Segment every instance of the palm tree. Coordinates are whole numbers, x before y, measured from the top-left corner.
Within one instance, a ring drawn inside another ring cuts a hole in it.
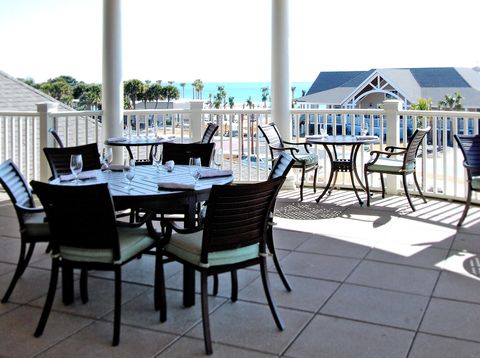
[[[195,93],[197,99],[202,99],[203,95],[202,93],[204,86],[203,82],[199,79],[196,79],[192,84],[194,91],[194,100],[195,98]]]
[[[101,84],[90,84],[85,87],[83,92],[79,98],[79,108],[83,109],[92,110],[99,109],[101,106]]]
[[[228,97],[228,103],[231,110],[233,108],[235,103],[234,102],[234,97]]]
[[[162,96],[167,99],[167,110],[169,107],[170,102],[173,98],[175,100],[179,98],[179,92],[177,87],[173,85],[169,84],[169,85],[162,87]]]
[[[187,83],[183,82],[181,83],[180,84],[180,85],[182,89],[182,98],[186,97],[185,96],[185,92],[184,94],[185,91],[185,88],[186,84]]]
[[[157,109],[159,100],[162,99],[164,99],[162,95],[162,91],[161,80],[157,80],[156,82],[149,87],[150,94],[151,96],[151,100],[155,100],[155,109]]]
[[[133,109],[136,109],[136,103],[139,96],[140,95],[141,96],[144,90],[144,86],[143,82],[137,79],[132,79],[125,82],[124,83],[124,92],[129,99],[131,104],[132,107],[133,105]]]
[[[262,87],[262,101],[264,104],[264,108],[268,107],[267,106],[267,104],[266,104],[268,99],[269,93],[269,88],[267,87]]]
[[[445,95],[443,100],[439,101],[439,105],[438,103],[440,109],[451,110],[462,110],[463,106],[461,102],[463,101],[463,97],[459,92],[455,92],[454,95],[448,95],[450,94]]]
[[[296,88],[297,87],[293,86],[291,87],[292,97],[291,101],[292,99],[291,107],[294,108],[295,98],[295,92]]]

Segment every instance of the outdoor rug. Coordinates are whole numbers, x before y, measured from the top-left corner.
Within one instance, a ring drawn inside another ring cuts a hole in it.
[[[308,220],[331,219],[339,216],[348,208],[332,204],[326,204],[322,203],[318,204],[315,202],[301,202],[297,200],[278,199],[275,206],[274,216],[281,218],[299,220]]]

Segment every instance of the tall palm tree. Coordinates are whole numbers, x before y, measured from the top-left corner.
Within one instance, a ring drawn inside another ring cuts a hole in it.
[[[228,103],[231,110],[233,108],[235,103],[234,102],[234,97],[228,97]]]
[[[185,92],[184,94],[185,91],[185,88],[186,84],[187,83],[183,82],[181,83],[180,84],[180,85],[182,89],[182,98],[186,97],[185,96]]]
[[[178,88],[173,85],[169,85],[162,87],[162,93],[163,97],[167,99],[167,110],[169,107],[170,102],[173,98],[175,100],[179,98],[179,93]]]
[[[132,79],[125,82],[124,83],[124,92],[128,97],[130,100],[131,106],[133,106],[133,109],[136,109],[136,104],[137,100],[142,94],[144,90],[144,83],[141,81],[137,79]]]
[[[292,101],[291,106],[293,108],[294,108],[295,98],[295,93],[296,87],[294,86],[291,87],[292,96],[291,101]]]
[[[264,104],[264,108],[268,107],[267,106],[267,102],[269,94],[269,88],[267,87],[263,87],[261,88],[262,92],[262,101]]]

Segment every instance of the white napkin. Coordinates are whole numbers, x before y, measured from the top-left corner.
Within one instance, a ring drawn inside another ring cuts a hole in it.
[[[95,170],[88,170],[90,171],[86,171],[79,173],[78,178],[80,180],[85,180],[95,178],[97,177],[97,171]],[[70,181],[74,180],[75,178],[73,174],[69,174],[65,175],[60,175],[60,180],[61,182]]]
[[[198,170],[199,174],[199,179],[204,178],[221,177],[234,175],[232,170],[221,170],[213,168],[202,168]]]
[[[357,135],[356,138],[359,139],[363,139],[367,140],[372,139],[378,139],[378,136],[372,135]]]
[[[113,138],[108,138],[108,141],[113,143],[116,142],[122,142],[127,140],[127,138],[123,137],[111,137]]]
[[[195,188],[195,183],[184,183],[169,181],[162,181],[158,182],[158,190],[167,189],[186,190],[194,190]]]
[[[167,161],[164,165],[165,169],[169,172],[172,172],[174,168],[175,164],[173,160],[171,160]]]

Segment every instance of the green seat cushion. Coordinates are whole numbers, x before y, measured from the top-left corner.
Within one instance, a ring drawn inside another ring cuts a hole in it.
[[[472,187],[472,189],[476,190],[480,190],[480,176],[475,176],[473,177],[472,178],[472,183],[471,181]]]
[[[390,158],[380,158],[373,164],[367,166],[369,171],[390,173],[394,172],[395,173],[401,173],[402,171],[409,172],[413,172],[415,168],[415,163],[413,162],[407,163],[405,170],[403,170],[403,160],[396,159]]]
[[[166,252],[170,253],[196,266],[204,266],[200,263],[200,259],[202,244],[202,239],[203,231],[190,234],[173,234],[169,242],[165,247]],[[238,263],[259,257],[259,244],[253,244],[245,247],[230,250],[211,252],[208,256],[208,266],[217,266]]]
[[[149,236],[147,230],[143,228],[134,228],[118,227],[119,242],[120,248],[120,259],[117,263],[122,263],[137,255],[154,244],[154,239]],[[82,262],[110,263],[114,263],[113,250],[109,249],[79,248],[76,247],[62,246],[60,248],[60,256],[65,259],[73,261]]]
[[[49,224],[45,221],[46,217],[44,212],[40,212],[38,213],[29,213],[24,215],[24,231],[23,233],[29,236],[37,236],[35,237],[44,236],[50,236]]]
[[[313,153],[306,153],[304,154],[295,154],[295,157],[299,159],[299,161],[304,162],[305,162],[305,165],[308,166],[318,164],[318,155],[317,155]]]

